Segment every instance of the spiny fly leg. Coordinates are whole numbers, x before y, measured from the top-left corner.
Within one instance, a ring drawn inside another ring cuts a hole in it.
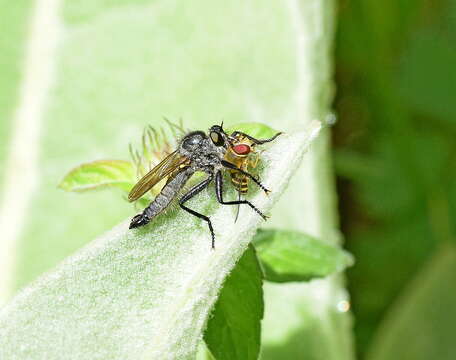
[[[179,204],[182,209],[199,218],[207,222],[211,235],[212,240],[211,245],[212,249],[216,248],[215,247],[215,235],[211,221],[208,217],[193,210],[185,206],[184,203],[199,193],[209,185],[213,178],[213,174],[210,174],[209,177],[193,187],[185,194],[182,197],[179,201]]]
[[[280,135],[283,134],[280,132],[276,134],[272,137],[267,139],[257,139],[249,135],[239,131],[234,131],[231,136],[234,137],[238,136],[236,135],[241,135],[247,138],[256,144],[259,145],[270,142],[274,140]]]
[[[222,160],[221,162],[224,167],[237,171],[244,175],[248,177],[255,183],[267,194],[270,192],[256,177],[249,173],[237,167],[236,165],[229,162],[225,160]]]
[[[221,172],[222,171],[218,171],[216,175],[215,183],[216,193],[217,199],[219,203],[226,205],[234,205],[247,204],[265,220],[267,220],[267,216],[265,215],[257,208],[250,202],[248,200],[226,201],[223,200],[223,176]]]

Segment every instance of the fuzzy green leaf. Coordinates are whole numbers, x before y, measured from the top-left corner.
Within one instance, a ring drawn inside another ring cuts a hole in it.
[[[348,266],[352,265],[353,261],[351,255],[338,247],[324,242],[308,235],[297,231],[273,230],[262,230],[260,229],[253,240],[256,249],[263,269],[265,279],[274,282],[307,281],[316,278],[324,277],[343,270]]]
[[[260,351],[261,321],[264,310],[262,283],[262,271],[253,247],[249,246],[228,277],[224,284],[208,324],[204,337],[206,343],[213,356],[218,360],[230,360],[234,359],[257,360]]]
[[[21,292],[0,311],[0,358],[11,359],[108,359],[194,359],[208,315],[215,302],[224,280],[244,252],[262,219],[253,211],[247,212],[235,223],[232,207],[216,205],[212,189],[202,193],[188,204],[194,209],[209,214],[216,232],[216,250],[212,251],[207,226],[183,211],[171,212],[158,217],[147,227],[135,230],[128,230],[128,220],[81,250]],[[320,123],[314,122],[308,131],[278,138],[262,155],[265,166],[263,173],[264,182],[273,192],[268,196],[259,192],[250,200],[262,210],[268,212],[281,194],[301,161],[303,154],[320,129]]]
[[[67,191],[80,192],[108,187],[116,187],[128,192],[132,187],[136,181],[136,177],[134,167],[131,162],[119,160],[100,160],[83,164],[72,170],[67,174],[59,185],[60,188]]]

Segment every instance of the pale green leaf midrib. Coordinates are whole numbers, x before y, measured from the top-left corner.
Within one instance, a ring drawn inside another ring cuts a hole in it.
[[[20,88],[18,105],[14,115],[11,120],[13,124],[7,159],[4,172],[5,176],[0,205],[0,227],[2,231],[2,240],[0,244],[0,305],[12,294],[17,254],[17,244],[27,214],[27,210],[36,186],[38,174],[38,153],[41,122],[49,91],[51,87],[54,73],[55,52],[60,32],[60,24],[58,14],[61,0],[37,0],[30,21],[28,39],[26,43],[25,58],[23,66],[23,78]]]

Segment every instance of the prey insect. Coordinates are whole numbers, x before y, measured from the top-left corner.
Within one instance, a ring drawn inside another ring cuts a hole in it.
[[[279,133],[268,139],[259,140],[239,131],[234,131],[229,137],[230,146],[228,147],[224,157],[225,160],[233,164],[238,168],[246,172],[250,172],[250,169],[254,169],[257,167],[259,160],[259,154],[256,149],[256,145],[261,145],[265,143],[273,141],[278,136],[282,133]],[[241,201],[241,196],[247,194],[249,187],[249,182],[250,178],[244,174],[235,170],[231,169],[229,171],[231,177],[231,181],[238,194],[238,200]],[[237,220],[239,213],[239,204],[238,206],[235,221]]]
[[[167,178],[166,183],[152,202],[139,214],[131,219],[130,229],[146,225],[169,206],[172,201],[177,197],[184,186],[195,172],[203,172],[207,174],[206,179],[195,185],[178,200],[179,205],[182,209],[206,222],[210,231],[213,249],[215,245],[215,233],[210,218],[188,207],[185,203],[203,190],[214,180],[217,202],[226,205],[247,205],[265,219],[265,215],[248,200],[225,201],[223,197],[223,170],[228,168],[230,172],[239,173],[250,179],[266,193],[270,191],[250,173],[240,168],[234,163],[230,162],[226,155],[232,148],[240,150],[233,141],[237,136],[244,136],[257,145],[273,140],[277,135],[271,139],[259,140],[239,132],[234,132],[232,140],[219,125],[213,125],[207,134],[201,131],[194,131],[187,134],[178,142],[177,149],[166,157],[143,177],[139,181],[132,189],[128,197],[131,202],[138,199],[163,179]]]

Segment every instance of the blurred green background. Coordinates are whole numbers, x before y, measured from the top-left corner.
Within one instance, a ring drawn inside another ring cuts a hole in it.
[[[348,271],[347,281],[351,299],[357,358],[371,360],[407,360],[456,359],[456,251],[455,246],[456,174],[456,0],[430,0],[338,1],[334,13],[332,1],[312,1],[312,5],[328,8],[321,17],[327,21],[317,29],[326,33],[319,40],[322,48],[333,48],[333,61],[336,92],[333,107],[337,116],[332,139],[334,165],[337,178],[340,218],[346,246],[356,259],[356,265]],[[40,134],[38,193],[34,192],[19,246],[14,288],[19,288],[97,235],[131,214],[131,207],[108,193],[100,192],[86,197],[57,192],[56,185],[66,171],[79,163],[100,158],[127,158],[127,142],[136,142],[145,123],[158,123],[163,114],[171,118],[183,117],[188,128],[203,128],[224,118],[228,122],[260,120],[272,125],[290,129],[297,112],[293,99],[294,79],[300,75],[294,65],[293,30],[289,13],[296,1],[264,3],[260,1],[217,3],[149,2],[144,0],[116,1],[63,1],[55,75]],[[5,161],[12,132],[11,120],[16,112],[28,27],[33,9],[32,1],[9,2],[0,0],[0,15],[0,186],[5,180]],[[305,115],[324,117],[331,91],[326,83],[322,104]],[[293,346],[319,344],[319,340],[295,336],[287,341]],[[292,354],[297,359],[323,359],[313,352]],[[326,75],[326,64],[319,64],[313,69]],[[331,36],[334,21],[338,24],[333,44]],[[304,16],[309,7],[301,0]],[[284,354],[277,350],[277,359]]]
[[[336,53],[336,70],[337,94],[334,105],[339,119],[333,138],[342,225],[347,247],[356,257],[357,263],[348,273],[355,323],[357,350],[361,358],[378,359],[456,359],[456,344],[454,337],[456,326],[455,250],[456,170],[456,1],[395,0],[391,1],[339,1]]]

